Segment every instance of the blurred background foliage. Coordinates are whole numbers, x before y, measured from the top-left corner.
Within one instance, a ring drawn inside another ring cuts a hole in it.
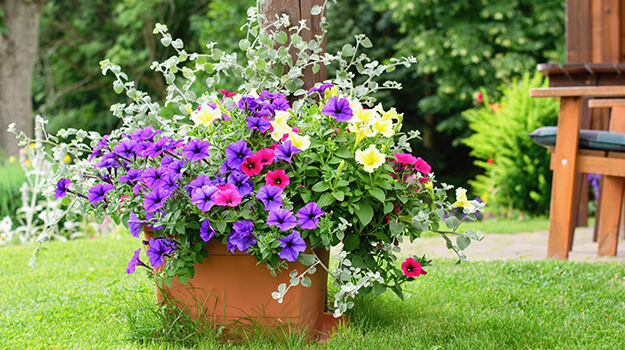
[[[481,90],[493,100],[499,99],[502,93],[498,86],[508,85],[541,62],[562,62],[564,58],[564,0],[340,0],[329,5],[327,15],[330,26],[327,43],[328,52],[336,52],[346,43],[354,43],[354,34],[365,33],[375,45],[365,52],[373,59],[381,61],[396,56],[416,56],[419,62],[415,67],[397,69],[385,77],[402,83],[403,91],[383,91],[377,96],[386,108],[394,106],[405,115],[405,127],[422,131],[423,140],[413,146],[414,153],[429,162],[441,181],[460,186],[467,186],[468,181],[483,172],[470,154],[471,148],[461,141],[473,133],[463,111],[482,107],[474,97]],[[171,48],[164,48],[151,32],[156,22],[168,25],[171,35],[182,39],[188,52],[205,50],[207,42],[216,42],[218,47],[227,51],[236,51],[243,34],[240,29],[246,18],[246,10],[255,0],[234,1],[216,0],[47,0],[41,16],[40,31],[40,52],[33,81],[34,110],[50,120],[49,126],[52,132],[64,127],[92,129],[107,133],[117,126],[118,120],[108,111],[111,104],[124,102],[124,97],[113,92],[112,77],[102,76],[98,61],[107,58],[121,65],[138,87],[157,99],[162,99],[165,91],[163,79],[149,70],[152,61],[163,59],[171,54]],[[232,82],[225,89],[237,90]]]

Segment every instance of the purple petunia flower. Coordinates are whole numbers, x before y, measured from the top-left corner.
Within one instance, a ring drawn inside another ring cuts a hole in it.
[[[234,223],[233,226],[234,231],[228,236],[227,243],[227,249],[233,253],[238,249],[243,252],[248,249],[252,245],[257,243],[256,238],[252,235],[253,229],[253,223],[249,220],[243,220]]]
[[[318,206],[316,202],[310,202],[303,207],[297,212],[298,222],[300,228],[305,229],[312,229],[316,228],[319,221],[319,217],[323,215],[324,213]]]
[[[265,206],[264,210],[271,210],[280,208],[283,204],[281,195],[283,190],[279,187],[268,185],[264,185],[266,186],[261,187],[257,194],[255,198],[261,201]]]
[[[191,199],[191,203],[197,206],[201,211],[203,213],[211,209],[215,205],[214,196],[219,190],[217,186],[203,186],[198,188],[193,191]]]
[[[353,117],[353,112],[351,108],[347,99],[334,96],[330,98],[323,108],[322,110],[322,114],[334,117],[337,121],[342,122],[348,121]]]
[[[108,148],[108,139],[111,135],[104,135],[102,138],[96,145],[93,149],[93,153],[88,157],[88,161],[91,162],[93,158],[100,156],[102,154],[101,150],[107,148]]]
[[[129,135],[132,139],[138,142],[145,141],[152,141],[154,136],[163,132],[160,130],[156,130],[151,126],[147,126],[146,128],[140,129]]]
[[[334,84],[328,83],[324,84],[319,85],[321,86],[315,87],[314,87],[308,90],[308,94],[310,94],[314,92],[317,92],[321,94],[328,88],[330,88],[334,86]]]
[[[276,98],[271,104],[272,107],[275,112],[277,110],[282,111],[286,111],[291,108],[288,101],[286,99],[282,98]]]
[[[246,118],[248,125],[247,129],[255,129],[260,131],[264,133],[265,131],[269,130],[271,126],[270,122],[265,118],[261,117],[255,117],[251,116]]]
[[[195,139],[188,142],[182,149],[182,155],[190,161],[194,161],[203,159],[209,156],[209,151],[210,143],[207,141],[203,141]]]
[[[260,106],[259,102],[261,102],[261,100],[253,97],[254,96],[245,95],[247,96],[242,96],[242,97],[237,104],[237,105],[239,109],[249,111],[247,112],[252,112],[258,109]]]
[[[179,188],[179,186],[178,182],[181,177],[181,175],[171,170],[165,174],[162,178],[163,182],[161,186],[163,188],[169,191],[173,192],[175,189]]]
[[[182,174],[185,169],[187,162],[182,160],[175,159],[169,163],[166,167],[178,174]]]
[[[150,263],[153,268],[157,268],[163,264],[165,256],[172,253],[176,250],[175,244],[171,241],[167,239],[163,238],[151,238],[149,241],[149,247],[147,251],[147,255]]]
[[[116,159],[114,153],[110,153],[103,155],[100,161],[93,166],[97,169],[102,168],[108,169],[111,168],[116,168],[120,167],[120,165]]]
[[[129,262],[128,263],[126,270],[127,274],[131,274],[134,273],[137,266],[142,266],[147,267],[139,258],[139,253],[140,255],[141,248],[140,248],[134,252],[133,256]]]
[[[244,160],[248,157],[253,155],[253,153],[247,146],[247,142],[243,140],[240,140],[226,147],[225,151],[226,157],[226,162],[230,168],[239,169]]]
[[[212,181],[209,176],[200,174],[202,175],[197,175],[197,178],[190,182],[188,186],[189,194],[192,194],[194,190],[203,186],[208,186],[212,185],[211,181]]]
[[[227,183],[233,184],[236,188],[239,193],[242,197],[245,197],[251,193],[253,189],[254,185],[253,181],[248,176],[243,173],[231,173],[227,179]]]
[[[162,186],[165,182],[164,177],[166,173],[167,173],[169,169],[162,166],[156,169],[152,167],[148,167],[143,173],[141,178],[143,183],[144,183],[149,187],[147,188],[153,189]]]
[[[131,169],[126,173],[128,174],[120,176],[119,181],[120,183],[133,182],[140,180],[143,174],[143,171],[138,169]]]
[[[136,238],[139,238],[141,232],[143,228],[143,227],[147,222],[139,219],[137,215],[133,212],[131,212],[129,217],[128,222],[129,231],[132,236]]]
[[[150,192],[145,195],[144,200],[144,209],[149,213],[155,212],[157,210],[163,208],[164,202],[168,199],[171,194],[172,193],[160,187],[154,189]]]
[[[107,192],[116,188],[112,185],[108,183],[100,183],[90,188],[88,192],[88,199],[90,203],[94,204],[102,201],[105,200]]]
[[[126,158],[132,158],[135,154],[135,148],[137,144],[137,142],[133,140],[123,140],[113,147],[113,152],[118,155],[122,156]]]
[[[72,182],[71,180],[61,178],[58,182],[56,186],[55,193],[55,199],[62,198],[60,197],[65,197],[69,188],[69,186]]]
[[[156,157],[162,154],[165,150],[169,150],[173,149],[170,144],[172,140],[171,138],[166,137],[162,137],[161,139],[147,147],[143,152],[143,156],[146,157]]]
[[[282,251],[277,254],[281,258],[291,262],[295,262],[298,257],[300,252],[302,252],[306,249],[306,245],[305,241],[301,237],[298,231],[292,230],[294,232],[284,238],[280,238],[277,240],[281,242],[280,247],[283,247]]]
[[[289,230],[293,228],[297,225],[297,220],[290,210],[286,209],[275,209],[270,211],[267,217],[267,225],[275,225],[283,231]]]
[[[206,220],[202,222],[200,229],[200,237],[206,242],[207,242],[214,236],[216,232],[215,231],[212,227],[209,220]]]
[[[294,154],[300,152],[300,149],[292,145],[291,141],[287,140],[284,144],[277,146],[274,152],[276,158],[281,159],[291,164],[291,160]]]

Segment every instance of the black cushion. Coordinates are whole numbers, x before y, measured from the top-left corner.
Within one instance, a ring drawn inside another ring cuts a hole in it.
[[[589,149],[609,151],[618,151],[625,152],[625,134],[598,130],[589,130],[583,129],[580,130],[579,143],[579,147],[585,149]],[[553,126],[539,128],[530,133],[526,134],[536,143],[546,147],[555,145],[556,137],[558,128]]]

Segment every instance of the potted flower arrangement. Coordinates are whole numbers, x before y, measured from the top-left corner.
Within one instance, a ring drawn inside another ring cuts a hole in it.
[[[249,10],[248,37],[239,43],[247,62],[239,65],[235,54],[227,54],[209,44],[207,54],[187,53],[181,40],[171,38],[166,26],[158,24],[154,31],[165,46],[173,46],[177,53],[164,62],[155,62],[151,68],[163,73],[168,86],[165,104],[154,102],[121,72],[121,67],[106,60],[101,62],[102,72],[115,74],[114,91],[126,94],[133,102],[111,106],[112,112],[122,120],[122,126],[108,135],[72,129],[60,130],[59,135],[33,141],[20,134],[23,143],[51,144],[50,156],[59,160],[71,154],[73,163],[59,168],[49,182],[48,193],[64,200],[69,209],[79,203],[98,216],[108,216],[127,227],[140,246],[131,256],[126,272],[132,273],[139,267],[148,267],[163,290],[181,300],[189,285],[230,302],[216,280],[247,280],[250,284],[237,286],[244,298],[259,294],[269,302],[281,304],[292,294],[303,293],[312,285],[322,289],[314,298],[314,306],[304,301],[303,309],[312,309],[304,323],[320,318],[325,299],[326,273],[333,277],[336,290],[331,307],[336,318],[353,306],[352,298],[357,294],[382,293],[389,289],[403,299],[402,285],[426,273],[426,256],[398,260],[402,240],[413,240],[430,229],[441,233],[448,247],[464,260],[463,249],[483,236],[479,232],[455,233],[461,220],[446,214],[460,206],[469,220],[484,205],[467,199],[464,189],[457,189],[455,201],[446,199],[451,186],[437,184],[431,168],[423,158],[412,156],[409,141],[419,136],[416,131],[401,133],[403,115],[375,103],[371,94],[380,89],[400,88],[395,82],[376,83],[374,78],[398,65],[414,64],[414,58],[391,60],[389,65],[370,60],[357,49],[372,45],[364,35],[357,36],[355,45],[346,45],[340,53],[321,53],[321,36],[307,43],[301,36],[305,23],[293,28],[289,39],[283,28],[290,22],[285,16],[270,24],[255,7]],[[339,66],[335,77],[304,91],[301,72],[333,63]],[[236,93],[223,90],[220,85],[227,76],[244,78]],[[244,267],[235,267],[231,261],[217,266],[216,257],[247,257]],[[258,289],[256,277],[266,274],[273,289]],[[336,267],[330,268],[327,258],[329,249],[337,249]],[[212,274],[206,285],[198,281],[201,273]],[[367,79],[356,85],[355,70]],[[439,230],[439,222],[444,219],[450,231]],[[319,15],[322,10],[315,6],[312,14]],[[292,60],[289,50],[300,53]],[[447,236],[456,233],[455,243]]]

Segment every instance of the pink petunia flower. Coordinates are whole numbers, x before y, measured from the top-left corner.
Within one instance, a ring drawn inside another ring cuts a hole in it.
[[[263,165],[261,164],[260,157],[256,155],[252,155],[254,156],[247,157],[241,165],[241,169],[246,175],[251,177],[258,174],[262,171]]]
[[[394,155],[398,162],[403,165],[412,165],[416,163],[417,159],[417,158],[410,154],[406,153],[395,153]]]
[[[236,189],[237,188],[230,188],[218,191],[215,195],[215,204],[221,206],[234,207],[241,203],[242,197]]]
[[[286,175],[285,171],[281,169],[277,169],[267,173],[265,177],[265,178],[267,185],[279,187],[283,190],[290,182],[290,178]]]
[[[261,165],[268,165],[272,163],[274,159],[275,155],[274,148],[270,147],[257,151],[256,156],[258,156],[260,161]]]
[[[428,175],[431,171],[431,166],[420,157],[419,156],[416,160],[415,165],[415,169],[425,175]]]
[[[221,90],[217,90],[225,96],[223,97],[231,97],[237,95],[237,93],[230,92],[224,89],[219,89]]]
[[[401,267],[405,276],[410,277],[418,277],[418,276],[427,274],[427,272],[423,270],[421,264],[418,262],[413,258],[407,258],[404,263],[402,263]]]

